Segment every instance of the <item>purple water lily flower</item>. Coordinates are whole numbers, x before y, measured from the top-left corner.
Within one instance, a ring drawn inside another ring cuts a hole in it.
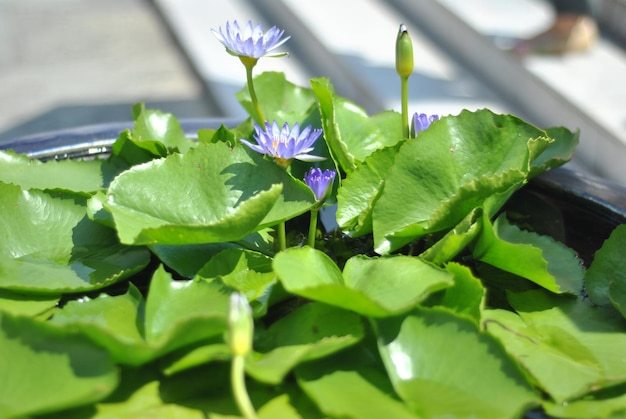
[[[412,118],[411,135],[412,138],[416,137],[418,133],[427,129],[430,125],[430,124],[439,119],[439,115],[429,115],[422,113],[421,114],[415,113]]]
[[[280,128],[275,120],[272,124],[265,122],[265,130],[258,125],[254,124],[256,134],[254,138],[257,144],[254,144],[244,139],[240,139],[241,142],[253,150],[262,154],[268,155],[274,158],[277,163],[283,167],[287,167],[293,159],[310,162],[326,160],[325,158],[308,154],[313,150],[313,144],[322,133],[322,129],[314,129],[309,125],[301,131],[298,123],[295,123],[291,129],[287,122]]]
[[[275,49],[287,41],[290,37],[282,38],[284,31],[274,26],[264,33],[261,24],[253,27],[252,21],[248,21],[247,25],[241,28],[236,20],[231,23],[227,21],[225,31],[220,26],[219,31],[212,29],[212,31],[218,40],[226,47],[227,51],[233,55],[241,57],[248,57],[257,60],[264,56],[268,56],[275,57],[285,55],[287,53],[277,53],[268,55],[269,52]]]
[[[336,170],[327,169],[322,172],[322,170],[318,168],[312,168],[309,172],[305,174],[304,180],[307,185],[313,190],[315,196],[318,201],[322,201],[325,197],[332,186],[336,174]]]

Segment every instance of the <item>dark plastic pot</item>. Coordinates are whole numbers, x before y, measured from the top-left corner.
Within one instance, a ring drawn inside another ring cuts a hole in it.
[[[540,175],[515,194],[505,210],[510,212],[529,213],[538,213],[534,224],[544,225],[545,232],[562,241],[577,251],[586,264],[590,263],[593,254],[616,226],[626,222],[626,188],[620,185],[601,178],[593,177],[562,167]],[[44,160],[91,157],[104,157],[110,152],[111,146],[121,131],[132,127],[132,121],[88,126],[45,133],[10,140],[0,144],[0,149],[12,149],[17,152],[26,154],[32,158]],[[198,129],[205,128],[216,128],[223,124],[227,126],[236,126],[240,120],[222,119],[210,119],[182,120],[181,125],[189,137],[195,137]]]

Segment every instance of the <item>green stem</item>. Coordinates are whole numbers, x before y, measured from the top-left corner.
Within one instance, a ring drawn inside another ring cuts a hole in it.
[[[235,355],[232,360],[231,367],[231,382],[233,394],[237,405],[242,416],[247,419],[257,419],[257,415],[248,394],[245,383],[245,372],[244,368],[245,362],[245,357],[240,355]]]
[[[278,250],[281,251],[286,249],[286,235],[285,222],[282,222],[277,225],[275,229],[276,231],[278,247]]]
[[[254,64],[250,65],[245,65],[246,71],[247,83],[251,99],[256,112],[256,117],[257,123],[262,125],[266,120],[263,112],[261,108],[255,92],[252,74],[252,69],[253,71]]]
[[[314,248],[315,246],[315,242],[317,227],[318,214],[319,210],[315,209],[311,210],[310,222],[308,238],[308,245]]]
[[[402,130],[404,139],[409,138],[409,127],[408,104],[408,77],[401,77],[401,100],[402,122]]]

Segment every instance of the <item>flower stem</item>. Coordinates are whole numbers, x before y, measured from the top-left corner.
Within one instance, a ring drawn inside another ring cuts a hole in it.
[[[257,123],[262,124],[266,121],[264,114],[260,106],[254,87],[252,72],[254,64],[245,65],[246,71],[247,83],[251,100],[255,110]]]
[[[318,209],[315,209],[311,210],[310,222],[308,238],[308,245],[314,248],[315,246],[315,242],[317,227],[318,214],[319,210]]]
[[[245,383],[245,372],[244,368],[245,362],[245,357],[241,355],[236,355],[232,357],[231,370],[231,382],[233,394],[237,405],[242,416],[247,419],[257,419],[257,415],[248,394]]]
[[[281,222],[275,227],[277,238],[278,246],[278,250],[281,251],[286,249],[286,233],[285,222]]]
[[[409,137],[409,127],[408,104],[408,77],[401,77],[401,101],[402,123],[402,132],[405,139]]]

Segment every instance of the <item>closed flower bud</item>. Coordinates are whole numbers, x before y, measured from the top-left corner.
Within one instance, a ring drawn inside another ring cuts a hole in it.
[[[245,356],[252,350],[252,344],[254,328],[254,323],[251,309],[246,297],[238,292],[233,292],[230,297],[230,302],[228,319],[229,333],[229,345],[233,356]]]
[[[412,74],[414,67],[413,47],[412,42],[405,25],[401,23],[396,42],[396,71],[401,78],[407,78]]]

